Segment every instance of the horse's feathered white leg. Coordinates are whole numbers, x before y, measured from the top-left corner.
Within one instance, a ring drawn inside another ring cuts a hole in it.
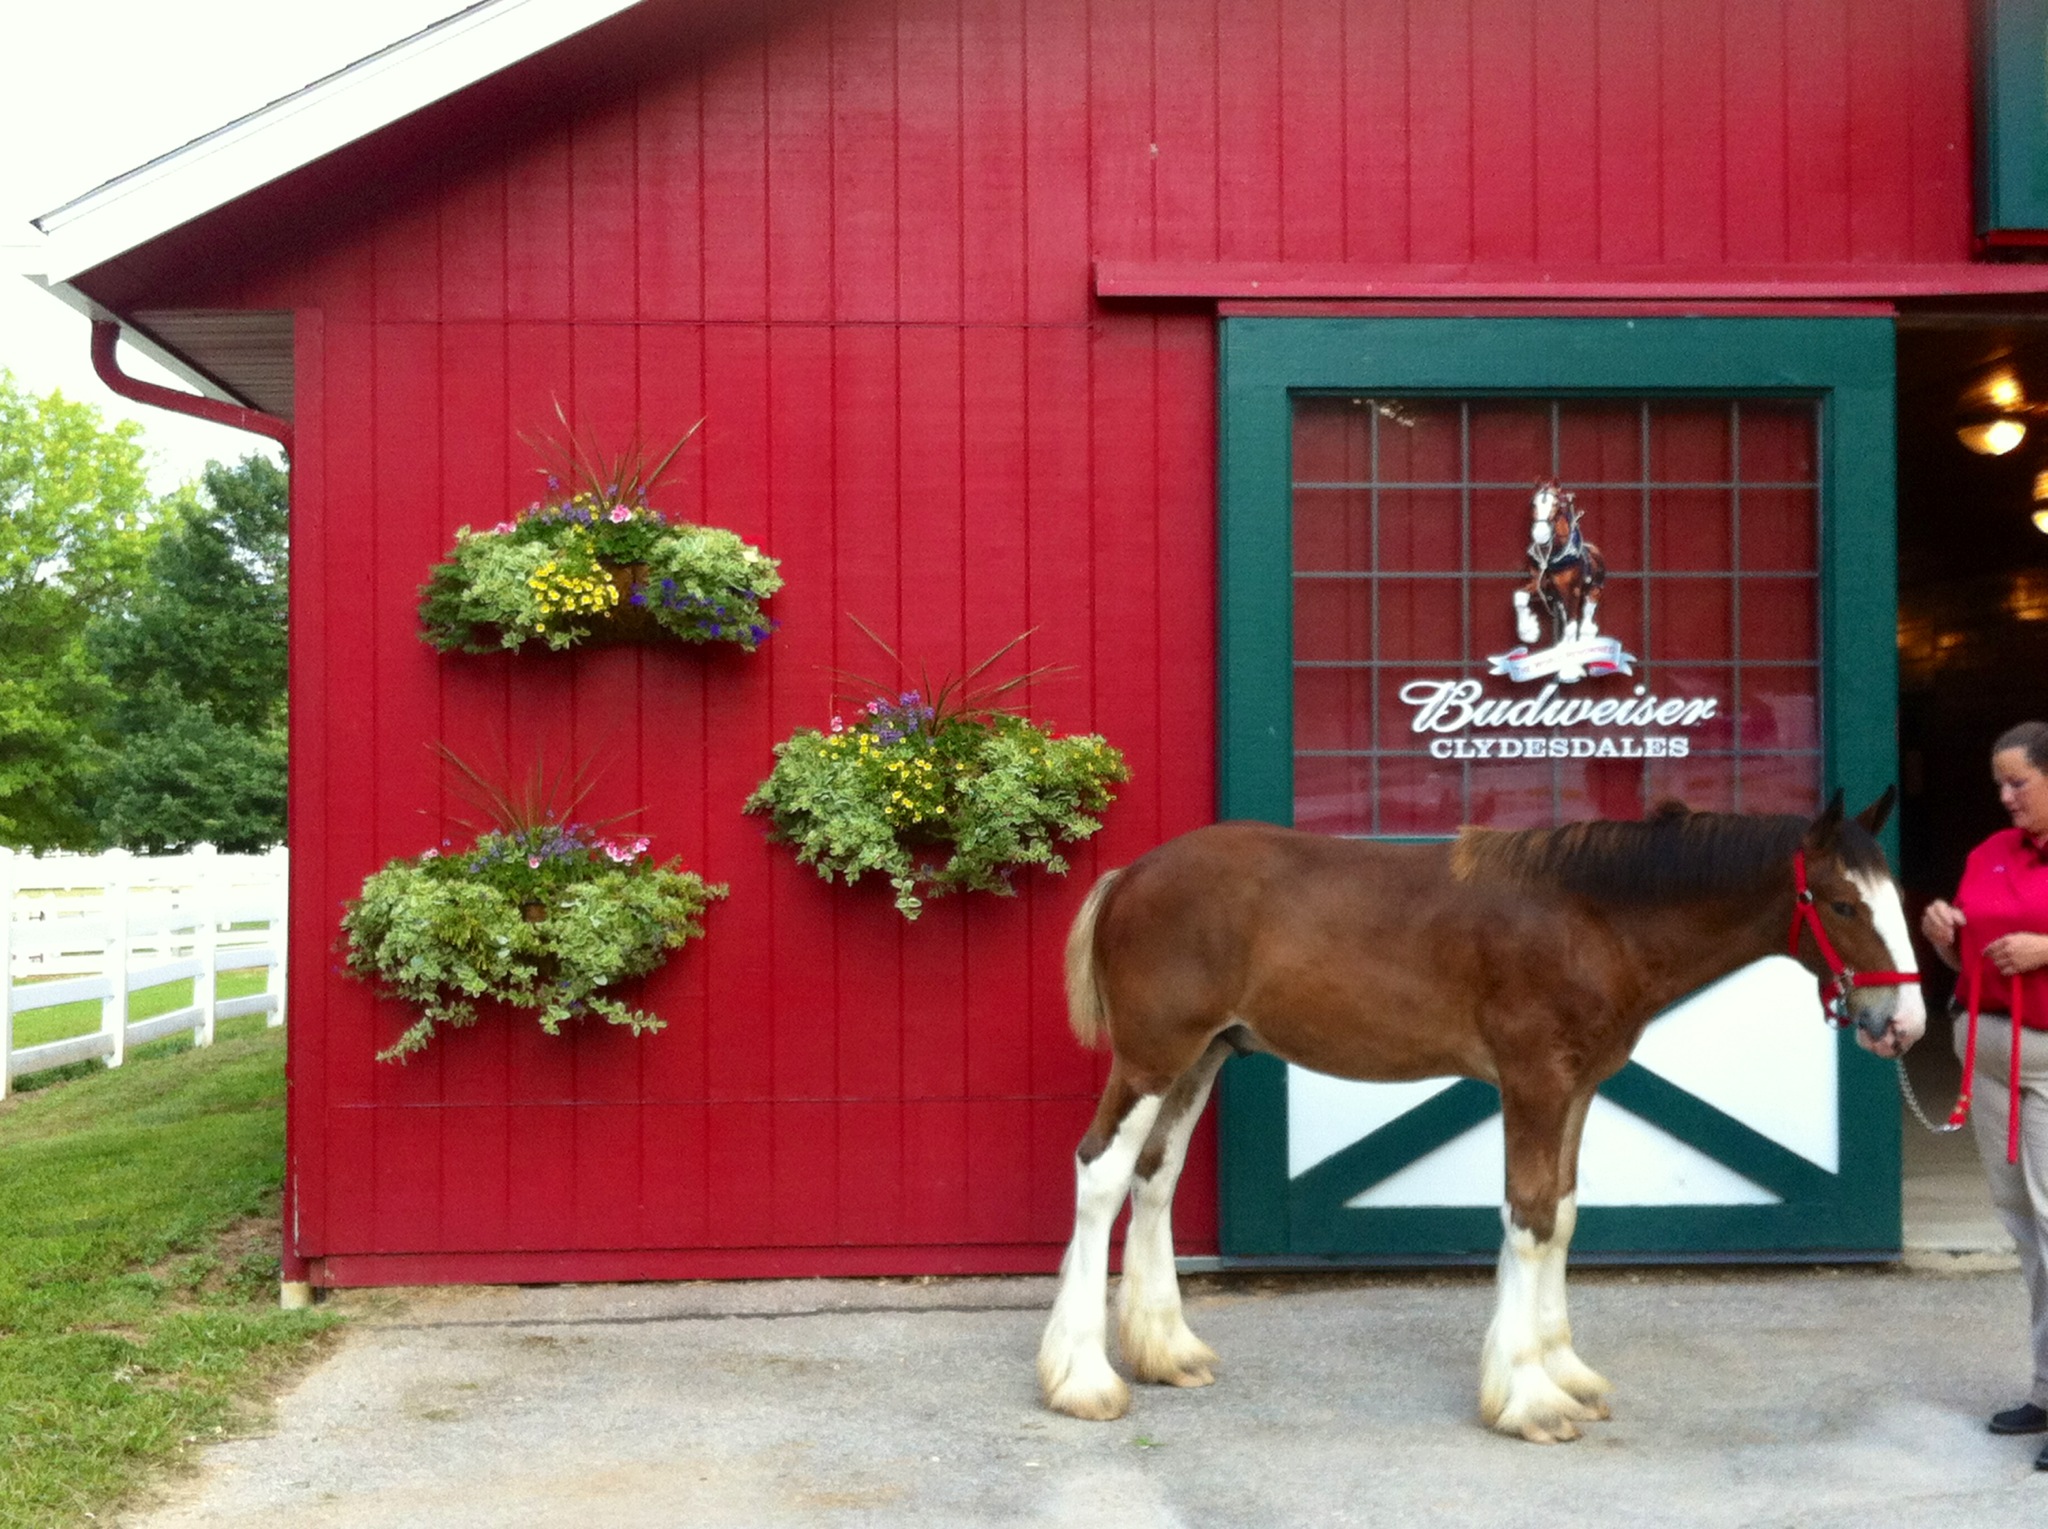
[[[1590,1410],[1591,1417],[1600,1421],[1611,1415],[1607,1400],[1612,1388],[1604,1378],[1584,1363],[1574,1351],[1567,1307],[1566,1280],[1567,1254],[1576,1223],[1576,1195],[1567,1195],[1557,1205],[1555,1228],[1537,1275],[1537,1334],[1544,1368],[1557,1385]]]
[[[1561,1442],[1579,1437],[1578,1422],[1593,1420],[1596,1412],[1563,1389],[1546,1370],[1539,1326],[1539,1291],[1542,1269],[1557,1238],[1540,1241],[1504,1209],[1504,1239],[1498,1267],[1497,1309],[1486,1338],[1481,1379],[1480,1406],[1482,1419],[1492,1428],[1536,1442]]]
[[[1115,1216],[1129,1190],[1136,1161],[1161,1105],[1157,1096],[1135,1099],[1104,1148],[1091,1159],[1077,1153],[1076,1224],[1062,1263],[1059,1287],[1038,1354],[1038,1374],[1046,1404],[1053,1410],[1084,1419],[1105,1420],[1122,1416],[1129,1406],[1129,1388],[1110,1366],[1106,1352],[1106,1302],[1109,1234]]]
[[[1187,1387],[1211,1385],[1217,1355],[1186,1326],[1174,1262],[1170,1215],[1173,1196],[1191,1136],[1228,1046],[1219,1041],[1171,1091],[1139,1164],[1126,1240],[1119,1298],[1119,1337],[1122,1354],[1138,1380]],[[1157,1163],[1147,1175],[1146,1160],[1157,1154]]]

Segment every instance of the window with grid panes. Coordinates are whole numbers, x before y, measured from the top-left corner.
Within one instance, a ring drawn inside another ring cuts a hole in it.
[[[1675,798],[1697,809],[1810,812],[1821,784],[1818,405],[1808,399],[1296,395],[1293,404],[1294,821],[1297,827],[1345,835],[1438,836],[1469,822],[1511,829],[1598,817],[1639,817],[1652,803]],[[1490,672],[1489,659],[1520,647],[1513,594],[1528,584],[1532,489],[1549,478],[1574,495],[1582,534],[1606,560],[1597,625],[1633,657],[1632,671],[1557,685],[1557,695],[1577,699],[1714,701],[1713,715],[1686,726],[1472,727],[1475,736],[1637,738],[1661,758],[1434,758],[1411,699],[1436,682],[1480,681],[1485,699],[1524,699],[1543,684]],[[1684,737],[1682,758],[1640,736]]]

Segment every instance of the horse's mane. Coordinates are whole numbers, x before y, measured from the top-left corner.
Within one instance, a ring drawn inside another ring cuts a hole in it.
[[[1642,821],[1585,821],[1554,828],[1509,831],[1463,827],[1452,850],[1452,873],[1460,881],[1501,880],[1528,887],[1553,887],[1601,904],[1665,905],[1751,893],[1787,874],[1791,857],[1809,827],[1808,819],[1792,815],[1755,815],[1695,812],[1668,802]],[[1834,850],[1849,871],[1882,874],[1886,863],[1875,839],[1853,818],[1842,821]]]

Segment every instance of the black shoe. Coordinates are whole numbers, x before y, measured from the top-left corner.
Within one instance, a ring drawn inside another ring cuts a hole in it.
[[[1988,1422],[1989,1432],[2001,1435],[2019,1435],[2048,1431],[2048,1410],[2029,1402],[1995,1413]],[[2048,1469],[2048,1451],[2044,1451],[2043,1458],[2036,1463],[2039,1468]]]
[[[2034,1468],[2038,1471],[2048,1471],[2048,1447],[2044,1447],[2042,1451],[2037,1455]]]

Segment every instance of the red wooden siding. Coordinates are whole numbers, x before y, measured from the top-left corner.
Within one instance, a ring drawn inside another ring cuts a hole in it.
[[[300,310],[294,634],[295,1162],[299,1245],[333,1280],[1050,1267],[1070,1224],[1071,1155],[1101,1071],[1067,1036],[1058,981],[1065,923],[1094,874],[1213,814],[1214,346],[1208,314],[1093,302],[1092,259],[1671,264],[1950,261],[1968,256],[1966,24],[1959,0],[879,0],[837,5],[603,82],[438,158],[395,136],[356,219],[242,270],[227,251],[158,303]],[[601,759],[592,815],[634,810],[659,850],[733,886],[708,933],[646,988],[670,1028],[642,1041],[600,1026],[556,1040],[489,1021],[400,1069],[370,1060],[403,1022],[327,962],[341,903],[380,862],[461,830],[430,745],[441,739],[472,760]],[[1067,881],[1032,876],[1018,900],[948,899],[907,928],[879,888],[828,888],[737,811],[781,736],[831,715],[832,669],[877,670],[850,611],[943,675],[1032,627],[1022,663],[1065,665],[1033,707],[1063,729],[1102,729],[1137,773]],[[609,651],[570,656],[438,658],[415,638],[415,591],[458,524],[494,522],[532,494],[521,433],[548,424],[556,398],[602,436],[671,434],[705,417],[661,501],[670,512],[729,526],[783,559],[782,628],[761,655]],[[1213,1148],[1194,1150],[1177,1221],[1184,1251],[1214,1248]]]

